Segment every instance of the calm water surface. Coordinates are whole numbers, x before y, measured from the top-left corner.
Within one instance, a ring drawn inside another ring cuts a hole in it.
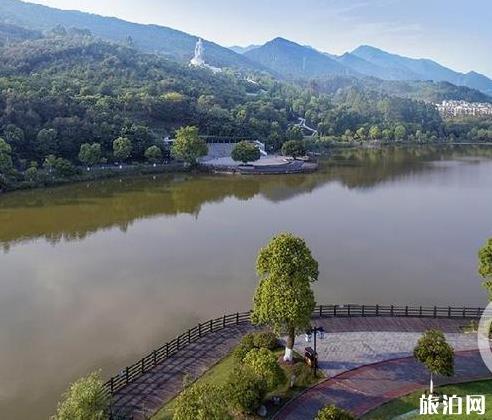
[[[419,149],[347,152],[323,163],[320,172],[308,175],[249,177],[224,177],[181,175],[110,181],[0,196],[0,417],[7,419],[45,419],[55,411],[57,398],[71,380],[100,366],[107,377],[184,329],[213,316],[248,309],[255,284],[254,262],[259,247],[279,231],[291,231],[305,238],[320,263],[320,279],[315,288],[317,301],[323,303],[483,305],[485,296],[476,273],[476,251],[492,232],[492,149],[471,148]]]

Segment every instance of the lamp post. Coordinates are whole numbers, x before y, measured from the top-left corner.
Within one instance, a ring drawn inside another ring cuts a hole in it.
[[[315,327],[311,327],[310,331],[313,335],[313,339],[314,355],[315,359],[313,364],[314,370],[314,374],[316,377],[317,369],[317,334],[319,331],[320,335],[320,339],[323,339],[324,329],[322,326],[318,327],[314,326]]]

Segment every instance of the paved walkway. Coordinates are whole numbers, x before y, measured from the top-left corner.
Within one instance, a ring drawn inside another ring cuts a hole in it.
[[[335,318],[319,319],[314,322],[317,326],[323,326],[326,332],[323,339],[317,338],[317,348],[319,364],[326,377],[331,377],[351,369],[365,365],[392,359],[412,356],[414,348],[423,331],[432,328],[437,328],[445,332],[447,340],[456,351],[468,350],[477,348],[476,334],[463,334],[460,330],[461,326],[465,325],[470,321],[443,319],[406,318],[389,318]],[[304,347],[313,346],[313,341],[306,342],[304,335],[296,338],[295,347],[300,354],[304,354]]]
[[[113,401],[113,413],[125,418],[130,418],[134,420],[151,418],[149,417],[154,414],[167,402],[177,395],[183,388],[183,380],[186,374],[196,378],[202,375],[212,366],[229,353],[239,342],[242,337],[247,333],[255,329],[252,325],[246,323],[227,327],[221,330],[207,335],[185,347],[176,354],[145,374],[129,385],[115,394]]]
[[[317,412],[326,405],[333,404],[349,411],[356,416],[359,417],[376,408],[384,403],[422,388],[428,385],[429,376],[425,368],[412,357],[408,357],[364,366],[353,370],[347,371],[335,377],[328,379],[308,390],[283,408],[275,417],[276,419],[289,420],[306,420],[313,419]],[[468,351],[458,352],[455,356],[455,375],[450,378],[436,377],[435,384],[440,385],[488,378],[492,380],[492,375],[483,362],[477,349]]]

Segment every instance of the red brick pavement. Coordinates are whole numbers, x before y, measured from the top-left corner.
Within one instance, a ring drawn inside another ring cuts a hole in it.
[[[321,408],[327,405],[332,404],[349,411],[358,417],[393,399],[423,388],[428,384],[429,376],[425,368],[412,357],[408,357],[368,365],[349,371],[328,379],[311,388],[289,403],[276,415],[274,419],[291,420],[311,420]],[[434,381],[438,385],[465,382],[474,380],[492,378],[492,374],[483,362],[477,349],[455,353],[455,374],[452,378],[439,377]]]

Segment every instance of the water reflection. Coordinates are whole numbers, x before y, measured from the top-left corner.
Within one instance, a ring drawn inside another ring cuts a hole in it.
[[[210,317],[248,308],[256,282],[253,263],[258,249],[274,234],[285,229],[305,237],[320,263],[320,279],[315,290],[319,302],[355,302],[395,304],[482,304],[485,296],[475,274],[476,250],[492,232],[490,222],[492,211],[492,170],[491,149],[422,149],[349,150],[334,154],[317,173],[311,175],[262,177],[166,176],[89,184],[11,194],[0,197],[0,240],[7,251],[0,256],[0,418],[25,419],[47,418],[54,411],[59,395],[71,380],[99,366],[107,376],[182,330]]]
[[[209,203],[219,203],[229,196],[244,201],[260,196],[274,202],[288,200],[298,195],[308,193],[330,182],[339,182],[350,189],[369,189],[381,183],[392,181],[426,171],[446,171],[447,165],[428,165],[427,162],[455,160],[472,155],[478,158],[492,156],[492,149],[481,147],[429,147],[416,148],[352,149],[335,151],[331,158],[322,161],[321,170],[313,174],[283,176],[241,177],[193,175],[165,175],[132,179],[110,180],[49,189],[15,193],[0,198],[0,243],[6,252],[17,242],[44,237],[51,245],[63,240],[80,240],[99,230],[119,227],[124,233],[135,220],[162,215],[174,216],[180,214],[191,214],[198,218],[202,206]]]

